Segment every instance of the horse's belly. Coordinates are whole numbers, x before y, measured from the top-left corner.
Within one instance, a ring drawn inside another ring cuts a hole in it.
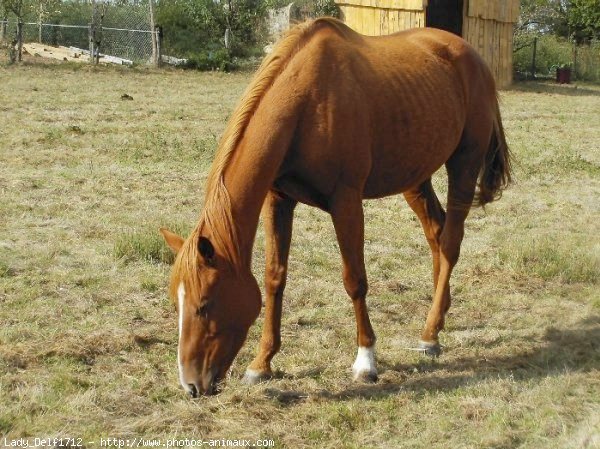
[[[282,176],[276,179],[273,186],[274,190],[278,191],[299,202],[310,206],[317,207],[324,210],[328,210],[329,203],[327,194],[319,190],[319,188],[306,180],[296,175],[291,174],[291,175]]]
[[[404,192],[420,184],[431,177],[432,175],[443,163],[443,162],[425,166],[421,165],[408,165],[401,163],[396,165],[391,164],[383,168],[373,170],[368,178],[364,188],[364,198],[368,199],[379,198]]]
[[[419,185],[433,175],[449,158],[455,150],[460,139],[460,133],[458,130],[447,136],[444,143],[430,144],[432,143],[421,144],[413,142],[409,143],[400,139],[397,144],[386,147],[374,148],[371,169],[365,184],[364,193],[364,198],[378,198],[403,192]]]
[[[394,118],[403,116],[401,112],[389,115],[387,125],[378,129],[374,136],[373,146],[371,150],[371,169],[366,181],[364,191],[365,198],[376,198],[403,192],[420,184],[431,177],[450,157],[459,145],[464,127],[464,114],[458,105],[458,101],[438,103],[435,114],[414,113],[403,119]]]

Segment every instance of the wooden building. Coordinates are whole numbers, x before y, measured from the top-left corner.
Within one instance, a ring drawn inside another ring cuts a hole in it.
[[[391,34],[395,32],[411,28],[428,26],[445,29],[461,36],[477,49],[489,65],[495,77],[498,87],[504,87],[512,83],[513,67],[512,61],[513,45],[513,27],[518,18],[520,4],[519,0],[335,0],[341,10],[343,20],[351,27],[362,34],[374,36]]]

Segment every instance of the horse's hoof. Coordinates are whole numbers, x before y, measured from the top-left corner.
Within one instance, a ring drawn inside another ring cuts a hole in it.
[[[248,385],[256,385],[262,382],[269,380],[273,377],[273,374],[269,372],[261,372],[248,368],[245,373],[243,377],[242,382]]]
[[[429,356],[434,357],[439,357],[442,351],[442,349],[441,345],[437,342],[430,342],[422,341],[422,339],[419,343],[419,350],[423,351],[423,353]]]
[[[366,371],[356,372],[356,370],[353,374],[353,379],[355,382],[366,383],[376,383],[378,380],[378,375],[376,371]]]

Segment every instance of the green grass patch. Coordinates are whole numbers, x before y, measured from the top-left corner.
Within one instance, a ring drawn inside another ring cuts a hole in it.
[[[162,162],[179,163],[183,162],[199,164],[204,166],[209,164],[213,157],[217,146],[217,137],[213,134],[206,136],[197,137],[190,140],[187,135],[184,136],[163,131],[148,131],[141,140],[133,141],[132,145],[121,148],[119,158],[122,163],[157,163]]]
[[[141,289],[150,293],[155,293],[161,289],[163,285],[158,283],[160,282],[156,279],[151,278],[147,277],[148,278],[143,278],[140,283],[140,287],[143,288]]]
[[[523,276],[531,276],[532,274],[545,280],[559,280],[565,283],[585,283],[598,284],[600,280],[600,257],[595,249],[584,242],[574,242],[557,235],[555,238],[545,237],[540,239],[522,240],[514,241],[499,252],[501,262],[507,265]]]
[[[12,269],[6,261],[2,260],[0,260],[0,278],[11,277],[14,273]]]
[[[113,253],[114,257],[129,262],[141,261],[152,263],[157,263],[172,264],[174,260],[174,254],[168,247],[159,231],[159,226],[147,227],[141,230],[136,230],[126,231],[118,235],[114,242]],[[190,231],[189,226],[181,225],[176,225],[168,228],[186,238]],[[158,288],[154,288],[145,281],[141,283],[143,289],[149,291],[154,291]]]
[[[600,175],[600,165],[596,164],[585,159],[580,154],[574,153],[563,153],[551,161],[551,166],[552,166],[566,174],[577,172],[583,172],[592,176],[596,176]]]
[[[0,416],[0,433],[4,434],[8,434],[11,430],[16,419],[16,417],[11,414],[6,414],[8,415]]]

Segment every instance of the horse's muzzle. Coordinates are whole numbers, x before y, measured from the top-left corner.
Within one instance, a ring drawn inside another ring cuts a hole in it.
[[[202,377],[201,382],[195,383],[189,383],[185,389],[192,398],[196,398],[200,396],[200,395],[209,396],[217,394],[219,391],[218,386],[219,380],[217,376],[216,370],[210,368]]]

